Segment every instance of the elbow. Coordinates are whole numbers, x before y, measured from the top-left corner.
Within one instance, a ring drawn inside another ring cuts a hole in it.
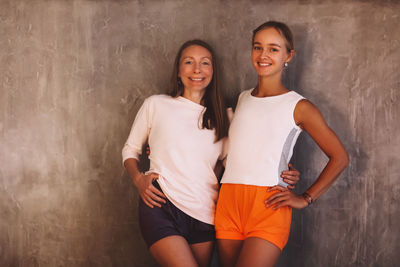
[[[350,159],[348,154],[345,150],[345,159],[344,161],[345,163],[344,162],[345,166],[346,167],[349,165],[350,161]]]
[[[349,165],[350,161],[349,156],[347,152],[348,151],[343,150],[343,151],[339,156],[338,158],[337,156],[338,166],[339,164],[341,168],[344,169]]]
[[[349,165],[350,161],[348,153],[343,149],[344,150],[331,156],[330,159],[339,169],[343,170]]]

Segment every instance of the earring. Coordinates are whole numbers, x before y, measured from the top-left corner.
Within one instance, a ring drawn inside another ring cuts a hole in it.
[[[286,61],[284,64],[285,67],[288,67],[288,63]]]

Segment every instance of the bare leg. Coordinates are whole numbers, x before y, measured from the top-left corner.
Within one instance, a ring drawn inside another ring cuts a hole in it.
[[[190,247],[186,240],[183,237],[176,235],[163,238],[155,243],[150,247],[150,252],[155,259],[161,266],[166,267],[194,267],[198,266],[195,259],[193,255]]]
[[[211,258],[213,249],[213,241],[210,241],[206,242],[198,243],[190,245],[190,247],[198,265],[201,267],[206,267],[210,265]]]
[[[218,249],[220,260],[221,265],[224,267],[230,267],[235,266],[237,261],[244,242],[243,240],[234,240],[222,239],[218,239]]]
[[[244,242],[236,266],[241,267],[239,266],[269,267],[273,267],[279,258],[281,251],[279,248],[270,242],[260,238],[256,237],[248,237]]]

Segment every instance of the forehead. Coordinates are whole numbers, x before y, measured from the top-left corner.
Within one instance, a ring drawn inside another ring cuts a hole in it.
[[[191,45],[183,50],[182,53],[181,58],[189,57],[198,58],[212,58],[212,56],[209,50],[199,45]]]
[[[263,29],[256,33],[255,37],[254,38],[254,43],[260,43],[264,44],[269,43],[275,43],[284,45],[286,42],[285,38],[274,28],[265,28],[267,29]]]

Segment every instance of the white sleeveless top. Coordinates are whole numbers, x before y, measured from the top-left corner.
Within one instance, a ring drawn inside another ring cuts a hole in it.
[[[252,89],[244,91],[240,94],[237,106],[229,131],[229,144],[226,168],[221,183],[226,183],[241,184],[263,186],[273,186],[278,184],[283,186],[287,186],[280,176],[282,171],[288,169],[288,163],[291,158],[294,146],[298,137],[302,130],[295,123],[293,115],[297,103],[305,98],[293,91],[280,95],[268,97],[255,97],[251,95]]]

